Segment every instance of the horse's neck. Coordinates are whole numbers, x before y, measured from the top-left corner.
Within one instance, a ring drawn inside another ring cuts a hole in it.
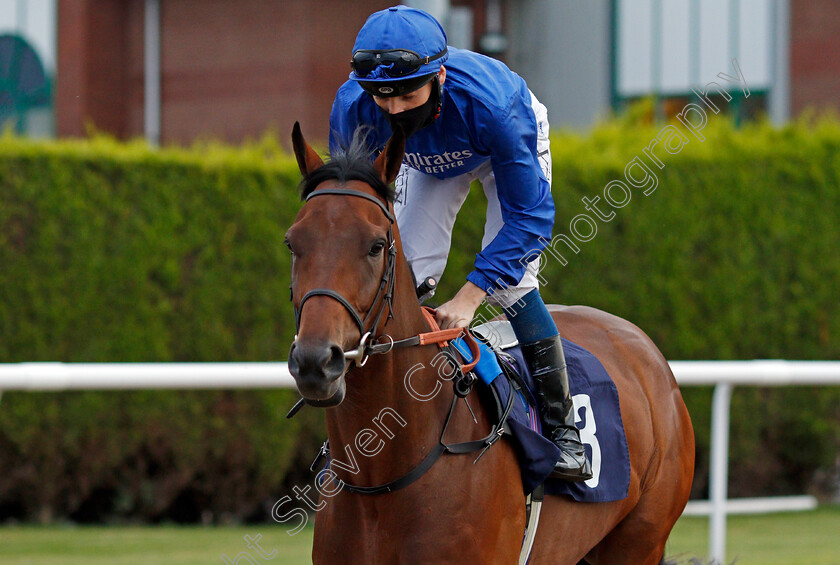
[[[398,348],[387,354],[371,356],[365,366],[352,368],[346,376],[347,393],[341,405],[327,410],[327,427],[333,456],[344,462],[351,457],[358,462],[359,473],[352,476],[340,473],[341,478],[357,484],[369,484],[386,482],[405,472],[420,460],[439,439],[442,425],[453,396],[451,381],[438,377],[442,359],[437,359],[439,348],[432,346]],[[429,331],[413,292],[407,265],[397,271],[398,286],[394,296],[394,315],[379,332],[398,340]]]

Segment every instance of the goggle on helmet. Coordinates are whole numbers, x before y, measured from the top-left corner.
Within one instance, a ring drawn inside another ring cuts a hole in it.
[[[359,82],[363,89],[370,94],[385,97],[398,96],[416,90],[433,79],[448,56],[445,33],[439,22],[426,12],[404,6],[397,6],[371,14],[357,36],[352,57],[350,79]]]

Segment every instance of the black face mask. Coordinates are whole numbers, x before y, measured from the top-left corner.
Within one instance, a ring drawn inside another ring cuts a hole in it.
[[[438,117],[440,110],[441,90],[439,82],[437,78],[433,80],[431,93],[427,101],[423,104],[415,108],[403,111],[395,114],[391,114],[381,108],[380,109],[385,115],[392,129],[395,130],[397,126],[401,127],[406,137],[407,138],[417,131],[429,125]]]

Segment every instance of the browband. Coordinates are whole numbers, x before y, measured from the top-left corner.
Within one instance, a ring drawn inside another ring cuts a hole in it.
[[[343,195],[359,197],[366,199],[377,204],[392,224],[394,223],[394,219],[393,215],[383,203],[380,199],[361,191],[346,189],[337,189],[322,189],[311,192],[305,199],[307,201],[316,196],[323,195]]]

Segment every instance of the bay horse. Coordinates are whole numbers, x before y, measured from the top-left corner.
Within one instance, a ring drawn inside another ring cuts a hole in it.
[[[291,287],[298,329],[289,357],[289,368],[306,403],[324,407],[332,465],[315,483],[321,486],[314,533],[313,564],[517,564],[526,523],[525,496],[514,450],[507,440],[497,442],[476,461],[476,454],[448,454],[439,458],[429,456],[444,439],[452,443],[479,440],[493,430],[494,419],[473,390],[462,403],[441,377],[436,344],[397,347],[393,344],[417,344],[416,336],[429,331],[402,248],[398,226],[393,222],[391,188],[404,155],[405,138],[397,131],[373,163],[361,138],[325,165],[295,125],[292,136],[306,201],[288,232],[286,242],[292,252]],[[600,360],[617,386],[630,456],[631,475],[628,496],[617,502],[583,503],[547,495],[530,559],[530,564],[652,565],[664,562],[665,543],[688,499],[694,464],[694,436],[688,413],[667,362],[652,341],[634,324],[594,308],[551,306],[551,312],[563,336],[589,350]],[[447,412],[451,415],[442,439]]]

